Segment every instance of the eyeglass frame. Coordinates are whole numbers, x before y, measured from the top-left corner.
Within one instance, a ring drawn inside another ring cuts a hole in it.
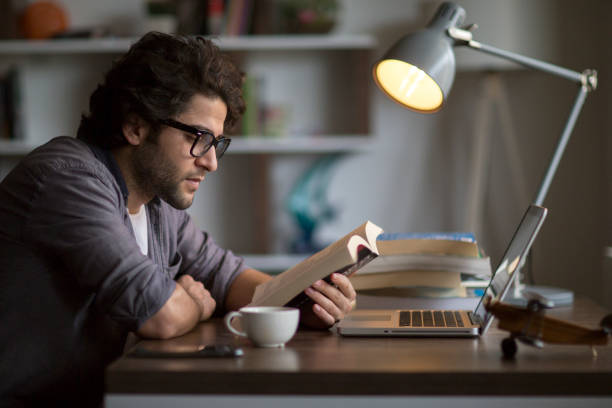
[[[223,135],[216,138],[213,133],[207,130],[202,130],[175,120],[173,119],[165,119],[158,121],[162,124],[178,130],[184,131],[193,135],[196,137],[190,149],[190,155],[195,158],[204,156],[210,149],[213,145],[215,148],[216,159],[219,160],[224,154],[231,143],[231,138],[223,136]],[[199,155],[194,154],[194,150],[197,144],[203,136],[209,136],[211,140],[201,154]],[[224,150],[220,154],[217,146],[222,142],[226,142],[227,144]]]

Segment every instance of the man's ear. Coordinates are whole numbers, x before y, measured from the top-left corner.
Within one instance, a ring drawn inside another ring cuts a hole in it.
[[[132,114],[127,117],[124,122],[122,126],[122,131],[124,136],[128,143],[135,146],[139,145],[143,143],[149,131],[149,127],[147,123],[141,118],[137,115]]]

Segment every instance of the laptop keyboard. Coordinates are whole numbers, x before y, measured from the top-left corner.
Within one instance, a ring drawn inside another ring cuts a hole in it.
[[[403,327],[464,327],[463,321],[461,317],[461,313],[458,311],[446,311],[430,310],[418,311],[400,311],[399,321],[399,325]]]

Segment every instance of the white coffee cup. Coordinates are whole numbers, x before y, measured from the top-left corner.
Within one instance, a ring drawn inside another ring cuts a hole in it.
[[[281,347],[292,338],[296,331],[299,321],[299,312],[298,308],[261,306],[259,307],[244,307],[236,311],[231,312],[226,315],[224,320],[225,324],[229,331],[239,336],[246,337],[252,341],[256,346],[263,347]],[[240,321],[241,327],[244,331],[240,331],[232,326],[232,320],[237,317]]]

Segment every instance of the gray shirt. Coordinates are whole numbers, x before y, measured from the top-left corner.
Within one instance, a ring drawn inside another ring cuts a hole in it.
[[[187,213],[173,208],[158,198],[147,204],[150,253],[146,256],[141,253],[134,237],[127,210],[127,188],[116,163],[110,153],[73,138],[59,137],[30,153],[0,184],[0,380],[0,404],[9,398],[26,396],[47,399],[54,397],[101,398],[104,366],[120,355],[128,332],[135,330],[161,308],[173,292],[177,275],[188,274],[203,282],[217,302],[218,314],[222,309],[229,285],[246,267],[240,258],[217,245],[208,234],[197,229]]]

